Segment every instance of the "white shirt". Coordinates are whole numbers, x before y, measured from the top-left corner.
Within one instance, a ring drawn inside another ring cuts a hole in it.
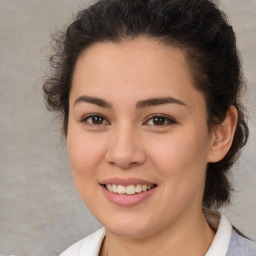
[[[253,242],[244,238],[236,233],[233,229],[231,224],[224,214],[212,210],[204,209],[203,211],[206,218],[209,224],[216,232],[215,236],[210,247],[205,256],[256,256],[256,244]],[[92,234],[76,243],[63,252],[60,256],[98,256],[105,236],[105,228],[101,228],[101,229]],[[233,245],[231,249],[229,245]],[[246,253],[244,249],[244,248],[246,248]]]

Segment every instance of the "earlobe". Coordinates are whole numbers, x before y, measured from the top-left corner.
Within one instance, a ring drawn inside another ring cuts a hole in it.
[[[231,105],[228,110],[226,114],[226,116],[223,122],[219,125],[213,128],[211,142],[210,148],[208,156],[208,162],[217,162],[223,159],[229,150],[232,144],[237,124],[238,117],[238,113],[236,108],[232,105]]]

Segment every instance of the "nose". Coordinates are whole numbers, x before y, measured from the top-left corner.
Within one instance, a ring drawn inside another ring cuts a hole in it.
[[[135,166],[142,164],[146,161],[146,156],[140,142],[139,136],[134,129],[130,128],[127,126],[123,126],[113,131],[105,157],[105,160],[109,163],[121,169],[128,169]]]

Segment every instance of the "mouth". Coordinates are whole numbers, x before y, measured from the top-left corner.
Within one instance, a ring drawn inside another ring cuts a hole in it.
[[[130,185],[126,186],[118,184],[102,184],[108,191],[115,194],[124,195],[131,195],[140,194],[148,191],[151,190],[157,186],[156,184],[149,184],[151,185],[142,184]]]
[[[157,189],[158,185],[146,180],[135,178],[128,178],[124,179],[116,177],[112,177],[101,181],[100,184],[102,188],[103,193],[108,200],[116,205],[123,207],[131,207],[148,201],[153,195],[157,193]]]

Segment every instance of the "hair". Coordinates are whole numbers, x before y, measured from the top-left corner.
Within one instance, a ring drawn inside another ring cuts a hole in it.
[[[164,44],[181,50],[185,55],[193,78],[194,86],[204,95],[207,109],[207,122],[209,130],[222,123],[230,106],[235,106],[238,112],[238,121],[232,145],[229,151],[221,161],[214,163],[208,163],[203,201],[203,206],[211,208],[218,208],[230,202],[230,196],[233,189],[229,180],[230,169],[240,154],[241,148],[246,144],[249,132],[245,116],[245,111],[240,99],[241,93],[245,87],[239,54],[236,45],[236,39],[233,29],[228,23],[226,15],[218,9],[217,4],[209,0],[100,0],[89,7],[79,12],[72,23],[54,39],[55,45],[55,53],[50,57],[51,73],[44,83],[43,88],[47,106],[49,110],[56,111],[61,119],[63,133],[67,136],[69,109],[69,97],[74,69],[78,58],[83,51],[95,43],[108,41],[118,43],[127,39],[131,39],[141,36],[157,40]]]

